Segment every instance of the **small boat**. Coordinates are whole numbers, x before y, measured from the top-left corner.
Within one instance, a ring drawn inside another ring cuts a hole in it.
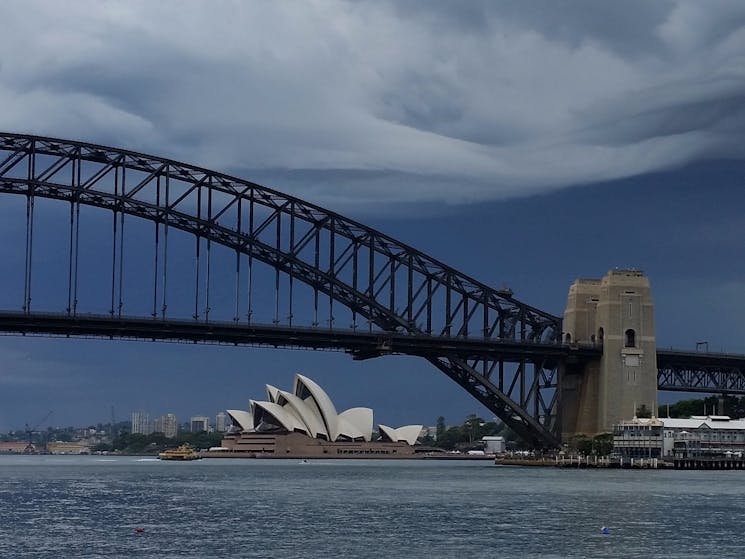
[[[175,449],[169,449],[159,454],[159,459],[163,460],[180,461],[188,461],[201,459],[201,454],[187,444],[184,444]]]

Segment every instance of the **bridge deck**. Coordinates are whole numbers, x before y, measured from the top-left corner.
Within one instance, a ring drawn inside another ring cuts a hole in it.
[[[680,351],[674,350],[657,350],[658,386],[661,390],[712,393],[745,394],[745,355]]]
[[[139,317],[113,318],[107,315],[78,315],[7,312],[0,312],[0,332],[12,334],[74,337],[171,341],[189,343],[207,343],[346,351],[358,358],[372,357],[389,354],[422,355],[456,355],[462,358],[490,355],[503,359],[520,361],[525,359],[566,358],[570,355],[580,360],[599,355],[596,348],[481,338],[457,338],[390,332],[375,330],[369,331],[238,323],[232,322],[209,322]]]
[[[409,355],[454,355],[464,359],[490,357],[512,362],[547,360],[580,362],[600,358],[602,348],[595,346],[537,343],[481,338],[460,338],[420,335],[403,332],[367,331],[226,322],[205,323],[200,321],[139,317],[113,318],[107,315],[79,315],[8,312],[0,312],[0,332],[11,334],[112,339],[156,340],[161,341],[311,349],[349,352],[356,360],[394,354]],[[658,385],[660,390],[713,393],[745,394],[745,355],[696,352],[665,349],[657,351]]]

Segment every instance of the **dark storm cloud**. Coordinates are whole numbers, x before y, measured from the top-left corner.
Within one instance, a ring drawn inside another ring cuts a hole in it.
[[[742,107],[745,89],[745,3],[728,1],[534,2],[316,2],[297,4],[266,2],[80,2],[69,5],[40,1],[3,3],[0,9],[5,31],[0,38],[0,128],[91,140],[157,153],[216,168],[264,175],[276,188],[287,172],[320,180],[292,180],[285,189],[336,207],[387,202],[464,203],[524,195],[574,184],[617,178],[673,167],[706,157],[745,157],[739,137],[745,130]]]
[[[609,145],[628,145],[659,137],[709,132],[713,134],[741,131],[745,126],[745,82],[729,91],[720,91],[708,96],[703,95],[699,98],[674,101],[672,95],[665,99],[665,103],[658,105],[646,103],[639,107],[639,113],[629,113],[628,107],[615,109],[607,108],[597,117],[605,121],[591,126],[584,135],[578,135],[593,143]],[[717,154],[721,156],[730,155],[723,150]],[[742,156],[738,149],[733,155]],[[635,104],[632,98],[628,105]]]

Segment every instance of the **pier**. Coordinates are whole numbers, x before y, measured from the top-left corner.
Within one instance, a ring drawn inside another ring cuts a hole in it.
[[[676,458],[674,461],[674,468],[682,470],[745,470],[745,459],[741,458],[730,458],[724,457],[707,458],[699,457],[697,458]]]

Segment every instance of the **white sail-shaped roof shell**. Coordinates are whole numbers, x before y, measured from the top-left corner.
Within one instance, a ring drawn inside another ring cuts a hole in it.
[[[396,429],[381,424],[379,427],[379,432],[384,439],[394,442],[404,441],[411,445],[415,444],[422,430],[423,426],[421,425],[413,425],[403,426]]]
[[[396,431],[399,437],[399,440],[404,440],[410,445],[416,444],[417,440],[421,434],[423,427],[422,425],[408,425],[397,428]]]
[[[393,442],[397,442],[398,436],[395,429],[381,424],[379,424],[378,429],[382,439]]]
[[[372,439],[373,417],[373,410],[369,408],[358,407],[346,410],[338,415],[338,421],[339,435],[348,437],[352,440],[362,438],[368,442]]]
[[[279,397],[277,403],[285,407],[292,408],[295,413],[303,422],[309,435],[315,438],[320,435],[324,438],[328,439],[328,435],[322,419],[314,407],[310,405],[297,396],[289,392],[280,390],[278,394]]]
[[[338,438],[339,434],[337,413],[332,401],[326,393],[320,386],[310,379],[302,375],[298,374],[295,376],[293,390],[294,394],[307,403],[311,399],[323,421],[329,440],[334,441]]]
[[[267,396],[269,401],[273,403],[278,403],[278,395],[280,390],[272,385],[267,384],[265,385]]]
[[[253,421],[253,417],[251,412],[240,410],[226,410],[233,423],[244,431],[250,431],[254,429]]]
[[[307,430],[302,420],[296,415],[292,409],[288,407],[284,407],[272,402],[262,401],[255,401],[251,400],[251,413],[255,428],[259,427],[257,420],[257,415],[259,408],[271,415],[281,426],[289,432],[300,431],[307,434]]]
[[[260,401],[250,400],[250,411],[227,410],[233,423],[245,431],[254,431],[261,427],[260,421],[267,421],[267,432],[276,428],[290,432],[302,432],[314,438],[322,438],[335,442],[341,440],[363,440],[369,443],[372,439],[373,417],[373,410],[369,408],[359,407],[349,409],[337,414],[335,406],[329,396],[316,382],[298,373],[294,379],[292,392],[283,391],[267,383],[266,388],[269,401]],[[396,429],[383,425],[378,425],[382,439],[394,442],[405,442],[411,445],[415,444],[422,431],[422,425],[408,425]],[[266,413],[270,418],[262,417]]]

